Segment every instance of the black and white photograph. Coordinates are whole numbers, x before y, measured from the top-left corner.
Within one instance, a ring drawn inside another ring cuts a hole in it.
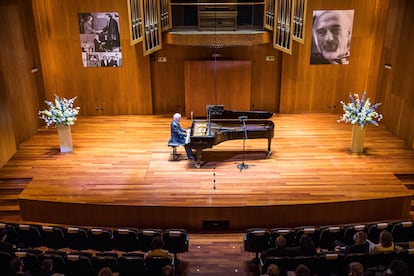
[[[85,67],[120,67],[122,58],[120,42],[119,19],[118,13],[114,12],[100,12],[98,13],[79,13],[78,16],[83,65]]]
[[[354,10],[315,10],[313,13],[312,40],[310,64],[349,64],[351,39],[352,33]]]

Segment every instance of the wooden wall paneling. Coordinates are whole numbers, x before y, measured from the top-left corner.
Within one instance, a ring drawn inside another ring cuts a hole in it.
[[[185,90],[186,106],[185,110],[187,115],[193,112],[194,116],[206,116],[206,105],[211,104],[224,104],[226,110],[250,110],[251,71],[250,61],[239,61],[221,60],[219,61],[191,61],[185,62]]]
[[[414,98],[413,94],[414,84],[413,77],[403,77],[414,75],[414,56],[407,54],[407,49],[414,44],[413,32],[410,27],[414,22],[414,2],[406,0],[399,1],[391,1],[389,9],[390,13],[384,44],[384,54],[382,59],[384,63],[390,65],[392,69],[384,69],[383,78],[381,83],[385,90],[385,96],[383,106],[385,123],[388,128],[399,137],[403,138],[407,147],[414,150],[414,130],[412,126],[414,121]]]
[[[347,99],[349,93],[363,92],[367,87],[371,87],[376,80],[369,76],[371,70],[377,70],[377,68],[372,68],[372,60],[371,52],[373,48],[379,40],[372,31],[381,23],[376,14],[370,11],[373,6],[382,7],[380,1],[369,1],[367,2],[355,1],[327,3],[326,1],[315,0],[317,1],[308,1],[306,18],[312,18],[314,10],[334,9],[345,10],[354,10],[354,21],[351,44],[351,52],[349,64],[343,65],[327,65],[310,64],[311,37],[313,24],[307,24],[305,27],[305,37],[309,38],[304,44],[294,45],[293,50],[292,57],[283,56],[282,67],[281,102],[281,112],[342,112],[339,102],[341,100]],[[369,96],[375,100],[377,91],[370,91]],[[302,82],[297,82],[298,78]]]
[[[16,143],[13,126],[13,122],[9,108],[8,101],[6,81],[2,70],[0,70],[0,168],[15,154],[17,150]],[[4,67],[3,66],[2,60],[3,58],[0,53],[0,68]]]
[[[14,136],[16,146],[31,137],[36,131],[40,122],[37,115],[39,108],[38,89],[35,75],[31,71],[32,67],[36,67],[37,59],[37,53],[36,40],[31,38],[34,31],[32,23],[32,13],[24,5],[24,1],[5,1],[0,4],[0,23],[4,28],[3,34],[5,38],[2,44],[2,48],[0,56],[1,66],[6,103],[9,105],[8,112],[13,123],[14,133],[9,134]]]
[[[141,44],[130,46],[130,37],[128,8],[127,2],[102,1],[92,0],[85,2],[80,0],[71,1],[69,5],[63,5],[50,0],[40,0],[35,2],[34,8],[36,16],[35,21],[41,51],[42,67],[42,73],[45,77],[46,98],[51,99],[55,93],[65,97],[79,96],[75,103],[81,107],[80,114],[86,115],[152,114],[151,85],[149,57],[142,56],[143,50]],[[121,44],[122,66],[118,67],[102,67],[94,68],[82,66],[78,21],[78,12],[117,12],[119,16],[119,24]],[[55,14],[63,14],[62,18]]]

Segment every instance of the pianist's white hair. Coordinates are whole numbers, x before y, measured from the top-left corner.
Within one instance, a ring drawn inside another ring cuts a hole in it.
[[[181,118],[181,114],[179,113],[175,113],[173,116],[174,121],[179,121]]]

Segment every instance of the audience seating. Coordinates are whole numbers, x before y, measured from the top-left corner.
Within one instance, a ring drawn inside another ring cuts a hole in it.
[[[414,248],[410,248],[412,249],[405,249],[400,252],[398,258],[402,260],[408,265],[409,273],[408,275],[414,275]]]
[[[138,233],[138,237],[139,245],[140,250],[144,252],[149,252],[147,251],[151,250],[151,243],[152,239],[156,236],[162,236],[162,230],[160,229],[150,228],[152,229],[144,229]]]
[[[300,239],[303,234],[305,234],[309,235],[312,239],[316,248],[317,246],[318,248],[319,244],[320,231],[317,227],[313,226],[302,226],[294,228],[294,230],[296,233],[295,239],[297,244],[299,244]]]
[[[403,221],[399,222],[396,222],[396,223],[392,225],[391,230],[394,242],[399,242],[414,241],[414,223],[411,221]]]
[[[252,229],[247,229],[245,233],[244,234],[244,250],[248,252],[252,252],[256,254],[254,261],[256,261],[255,262],[259,260],[259,254],[268,248],[269,248],[270,235],[270,231],[266,229],[262,228],[250,228]]]
[[[80,227],[68,227],[66,231],[65,235],[67,239],[69,248],[75,250],[83,250],[90,249],[91,247],[88,229]]]
[[[280,235],[283,235],[285,238],[287,242],[287,246],[289,246],[290,247],[298,245],[296,243],[295,237],[296,233],[290,228],[272,228],[270,231],[270,239],[269,246],[272,247],[275,245],[276,238]]]
[[[134,228],[118,228],[113,231],[113,246],[116,250],[124,252],[130,252],[137,251],[139,250],[138,235],[138,229]]]
[[[354,236],[356,232],[360,231],[367,232],[368,226],[364,224],[354,224],[350,225],[344,226],[344,233],[343,242],[346,244],[353,244],[354,242]]]
[[[40,247],[42,244],[42,240],[40,231],[41,227],[39,225],[23,224],[19,224],[18,227],[18,236],[19,238],[18,243],[18,247],[23,248],[29,248]]]
[[[380,222],[382,223],[377,223],[369,224],[368,227],[367,231],[368,239],[374,243],[378,243],[380,234],[383,230],[387,230],[390,231],[390,223],[384,222]]]
[[[37,254],[31,252],[23,251],[17,251],[16,253],[15,251],[15,256],[19,257],[23,262],[24,266],[24,272],[27,272],[33,275],[37,275],[40,271],[40,262],[38,257]]]
[[[12,256],[10,253],[6,252],[0,251],[0,275],[5,275],[9,272],[8,270],[10,262],[12,258]]]
[[[280,276],[287,276],[288,271],[292,271],[293,269],[292,264],[292,260],[291,258],[287,256],[283,257],[278,257],[270,256],[261,262],[261,268],[260,266],[261,271],[261,275],[265,274],[270,264],[274,264],[277,265],[280,271]]]
[[[151,258],[146,258],[144,261],[147,269],[148,275],[155,276],[162,276],[162,268],[167,265],[170,265],[174,267],[174,265],[168,257],[149,257]]]
[[[78,254],[68,254],[65,258],[66,268],[66,272],[65,276],[90,276],[92,272],[92,267],[91,258],[87,256]]]
[[[319,255],[318,258],[318,262],[317,275],[320,276],[324,276],[339,275],[343,274],[344,268],[344,257],[346,257],[342,254],[334,253],[324,253],[326,254]]]
[[[38,255],[39,260],[40,264],[46,259],[51,259],[53,262],[53,271],[57,273],[64,274],[65,274],[66,270],[66,265],[64,257],[67,255],[63,252],[52,251],[48,251]]]
[[[7,230],[7,237],[6,241],[16,245],[18,244],[18,234],[17,229],[18,225],[16,224],[0,222],[0,229],[2,229],[2,228]]]
[[[42,245],[52,249],[59,249],[66,248],[68,244],[65,236],[64,229],[63,227],[51,226],[41,226],[41,233]]]
[[[127,254],[129,253],[121,255],[118,259],[118,264],[119,276],[146,276],[147,271],[146,270],[146,266],[144,260],[144,256],[141,254]]]
[[[91,249],[98,251],[104,252],[105,251],[110,251],[113,249],[112,238],[112,231],[111,229],[99,228],[93,228],[88,231],[89,232],[90,244]]]
[[[313,275],[317,273],[318,271],[319,266],[317,265],[319,264],[318,261],[319,261],[317,256],[297,256],[292,258],[292,262],[291,266],[293,271],[301,264],[303,264],[307,266],[310,270],[311,271],[310,275]]]
[[[178,261],[177,254],[180,253],[188,252],[189,242],[189,238],[187,233],[186,230],[182,229],[167,229],[163,231],[163,239],[165,244],[164,249],[168,250],[170,253],[174,254],[174,261],[176,262]]]
[[[104,267],[109,267],[112,271],[113,273],[118,272],[118,258],[116,253],[111,254],[109,253],[101,253],[92,257],[91,261],[92,265],[92,268],[94,275],[97,275],[100,269]]]
[[[320,227],[320,232],[319,241],[318,243],[320,248],[331,250],[334,250],[335,245],[335,241],[339,241],[343,242],[344,232],[344,231],[343,227],[339,226],[323,226],[325,227]]]

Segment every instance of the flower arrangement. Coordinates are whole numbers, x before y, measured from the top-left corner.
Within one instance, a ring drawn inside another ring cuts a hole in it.
[[[56,94],[54,102],[49,101],[45,100],[44,102],[48,105],[49,109],[44,109],[46,110],[39,111],[39,118],[43,119],[47,123],[46,128],[52,125],[56,128],[57,126],[62,125],[69,126],[74,124],[77,119],[76,116],[78,115],[80,107],[73,107],[74,102],[77,97],[74,97],[70,99],[61,98]]]
[[[347,123],[356,124],[360,125],[362,129],[369,123],[373,125],[378,126],[378,122],[382,120],[383,118],[382,114],[379,114],[376,110],[382,103],[377,103],[371,106],[370,98],[366,98],[366,92],[363,93],[360,99],[358,94],[349,95],[350,102],[346,104],[342,101],[340,103],[342,104],[344,113],[338,121],[339,122],[343,121]]]

